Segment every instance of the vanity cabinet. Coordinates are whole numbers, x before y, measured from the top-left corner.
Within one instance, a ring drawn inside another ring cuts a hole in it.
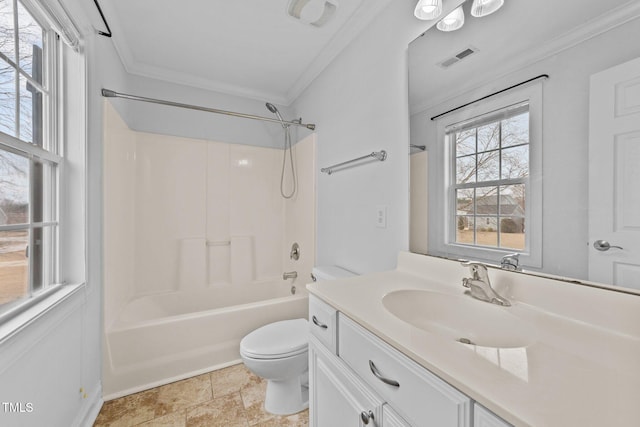
[[[456,389],[377,337],[343,314],[311,295],[309,315],[311,335],[309,345],[310,403],[310,427],[366,427],[508,427],[509,425]]]

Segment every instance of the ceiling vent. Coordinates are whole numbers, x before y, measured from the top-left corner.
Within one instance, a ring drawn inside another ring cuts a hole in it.
[[[287,10],[287,14],[303,23],[316,27],[321,27],[331,20],[337,10],[338,4],[336,0],[290,0]]]
[[[455,64],[475,53],[479,50],[475,47],[469,46],[453,56],[453,57],[448,58],[443,61],[439,62],[438,65],[443,68],[447,68],[454,64]]]

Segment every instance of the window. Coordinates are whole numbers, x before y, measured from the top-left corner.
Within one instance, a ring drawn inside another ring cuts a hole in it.
[[[526,199],[529,171],[529,104],[524,103],[460,124],[448,128],[446,138],[452,152],[452,172],[449,198],[456,204],[450,211],[450,220],[457,225],[449,229],[454,233],[450,238],[453,243],[483,247],[503,248],[522,251],[526,249]]]
[[[44,19],[33,14],[18,0],[0,1],[0,314],[32,297],[41,294],[58,283],[58,182],[63,163],[57,138],[57,76],[57,36]]]
[[[429,212],[435,216],[430,222],[435,228],[432,253],[460,258],[468,258],[497,263],[501,257],[509,253],[518,252],[522,263],[529,267],[540,267],[542,255],[542,182],[541,178],[542,84],[536,84],[519,88],[474,104],[466,108],[439,118],[436,124],[438,139],[438,155],[443,161],[437,165],[436,197],[439,202]]]

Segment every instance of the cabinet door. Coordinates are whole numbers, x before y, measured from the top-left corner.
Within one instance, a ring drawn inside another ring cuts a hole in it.
[[[474,427],[512,427],[511,425],[494,414],[482,406],[474,402]]]
[[[310,427],[382,427],[378,420],[382,420],[382,400],[358,379],[341,361],[322,346],[314,337],[310,337],[309,350],[310,398]]]
[[[383,404],[383,427],[411,427],[409,423],[406,421],[391,408],[388,404]]]

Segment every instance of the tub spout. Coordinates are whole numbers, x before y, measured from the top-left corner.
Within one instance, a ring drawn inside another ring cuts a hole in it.
[[[284,272],[283,275],[283,280],[292,279],[296,279],[297,277],[297,272],[295,271],[291,271],[293,272]]]

